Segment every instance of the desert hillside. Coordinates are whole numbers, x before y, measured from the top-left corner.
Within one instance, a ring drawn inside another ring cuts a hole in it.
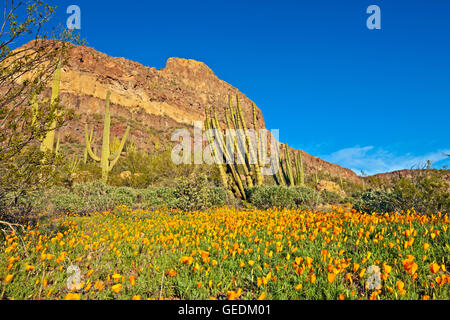
[[[111,106],[112,124],[111,131],[114,136],[122,135],[128,124],[131,128],[129,141],[133,141],[139,148],[151,152],[165,148],[174,129],[193,126],[194,121],[204,121],[206,106],[216,106],[221,124],[225,127],[224,110],[228,103],[228,96],[239,95],[245,119],[249,125],[253,125],[252,108],[252,101],[235,87],[218,78],[208,66],[198,61],[179,58],[169,58],[164,68],[158,70],[124,58],[112,57],[85,46],[74,46],[69,50],[68,61],[62,68],[60,92],[60,99],[63,105],[74,108],[77,118],[60,130],[62,143],[80,149],[84,146],[84,123],[94,126],[97,142],[101,137],[106,91],[111,90]],[[303,152],[303,158],[306,174],[321,172],[337,177],[340,173],[343,179],[359,183],[360,178],[352,171]],[[257,127],[266,128],[261,110],[257,107]]]

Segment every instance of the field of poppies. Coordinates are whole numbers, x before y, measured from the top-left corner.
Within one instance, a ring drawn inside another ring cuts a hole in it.
[[[450,280],[448,216],[440,213],[430,216],[421,215],[414,212],[384,214],[363,214],[343,208],[335,208],[330,212],[319,212],[308,210],[239,210],[224,208],[201,212],[145,211],[117,207],[114,211],[92,213],[84,216],[68,215],[63,217],[42,219],[39,225],[29,225],[25,229],[0,235],[0,299],[342,299],[449,299],[449,286]]]

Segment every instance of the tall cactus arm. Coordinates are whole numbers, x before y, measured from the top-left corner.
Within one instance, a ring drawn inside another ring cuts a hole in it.
[[[61,71],[62,61],[61,58],[58,62],[58,63],[57,67],[55,71],[53,84],[52,89],[51,102],[52,104],[55,103],[59,96],[60,81],[61,77]]]
[[[254,103],[252,104],[253,118],[253,125],[256,137],[257,151],[257,162],[260,167],[261,167],[261,154],[260,137],[259,132],[257,126],[256,107]]]
[[[102,173],[103,179],[106,183],[107,178],[107,174],[110,170],[109,166],[110,148],[110,125],[111,121],[110,112],[110,97],[111,93],[108,89],[106,97],[105,112],[104,122],[103,135],[102,143],[101,160]]]
[[[283,165],[281,155],[277,156],[279,157],[278,176],[279,182],[282,186],[286,186],[287,184],[285,177],[283,173]]]
[[[285,153],[285,159],[289,181],[289,186],[293,186],[295,185],[293,176],[291,158],[290,160],[289,148],[287,144],[286,143],[284,147]]]
[[[233,125],[233,128],[230,125],[230,129],[236,129],[238,128],[236,117],[235,113],[233,109],[232,100],[231,96],[229,94],[228,98],[229,98],[228,104],[229,102],[229,109],[231,121]]]
[[[246,124],[240,104],[239,96],[237,95],[236,94],[237,106],[238,112],[242,127],[244,131],[245,137],[246,142],[248,146],[248,156],[247,154],[249,161],[250,164],[250,159],[255,160],[256,160],[253,166],[255,174],[255,178],[257,186],[258,185],[262,185],[263,183],[263,179],[257,157],[254,152],[253,148],[251,145],[250,139],[247,133],[247,128]]]
[[[244,168],[244,173],[246,177],[246,181],[249,188],[253,186],[253,182],[251,176],[250,171],[246,164],[245,159],[239,147],[238,148],[237,138],[238,137],[234,136],[234,147],[236,151],[238,159],[238,163],[243,165],[242,166],[243,170]],[[232,129],[230,120],[228,114],[226,107],[225,110],[225,116],[228,129]],[[235,129],[235,124],[234,127]]]
[[[243,199],[246,199],[246,196],[244,188],[239,173],[237,169],[237,165],[235,168],[235,164],[232,164],[231,158],[226,148],[226,144],[225,139],[220,128],[217,116],[216,110],[214,107],[214,114],[213,112],[214,118],[213,116],[211,120],[213,129],[217,130],[218,136],[218,146],[222,153],[225,157],[227,161],[227,165],[231,172],[234,179],[234,181],[237,185],[240,193]]]
[[[48,150],[53,152],[53,148],[55,136],[55,131],[57,123],[57,117],[59,116],[56,112],[54,115],[55,117],[50,125],[49,130],[41,144],[40,151],[46,151]],[[59,59],[57,67],[54,74],[54,78],[52,87],[51,102],[52,107],[57,100],[59,95],[59,91],[61,75],[61,67],[62,61]]]
[[[299,158],[300,174],[300,185],[302,185],[302,187],[305,183],[304,171],[303,164],[302,155],[302,151],[299,151]]]
[[[89,142],[91,146],[92,145],[94,141],[93,131],[93,127],[90,132],[89,138]],[[85,147],[84,152],[84,157],[83,161],[85,165],[87,162],[88,156],[88,152],[87,147]],[[94,152],[95,154],[95,149]]]
[[[101,161],[100,157],[97,156],[92,150],[92,149],[88,133],[88,124],[86,124],[85,127],[85,135],[86,149],[90,157],[95,161],[99,162]]]
[[[55,154],[58,155],[60,147],[60,134],[58,134],[57,140],[55,148]]]
[[[114,155],[110,156],[109,159],[111,161],[109,167],[109,171],[111,171],[114,166],[117,162],[120,157],[121,154],[125,145],[130,129],[130,127],[127,127],[126,131],[121,141],[119,148]]]
[[[225,188],[228,188],[228,183],[227,176],[225,170],[225,166],[217,161],[218,157],[217,153],[215,149],[215,145],[213,143],[213,139],[211,135],[209,134],[208,130],[212,129],[211,128],[210,125],[209,114],[209,110],[210,109],[206,108],[206,112],[205,127],[207,138],[212,148],[212,152],[217,164],[221,178],[223,184]]]

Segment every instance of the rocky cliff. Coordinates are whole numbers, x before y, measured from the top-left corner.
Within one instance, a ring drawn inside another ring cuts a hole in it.
[[[74,109],[77,117],[61,130],[61,143],[70,144],[75,148],[81,148],[84,144],[84,124],[88,123],[94,127],[98,142],[101,137],[106,91],[111,90],[112,135],[116,136],[123,134],[127,125],[131,126],[130,139],[140,148],[151,152],[166,147],[174,128],[192,128],[194,121],[204,121],[206,106],[213,106],[217,108],[220,122],[225,127],[224,110],[228,102],[228,95],[239,95],[245,119],[249,126],[253,124],[252,109],[252,101],[236,88],[218,78],[211,69],[202,62],[179,58],[169,58],[165,67],[159,70],[122,58],[112,57],[88,47],[74,45],[69,51],[69,60],[63,67],[61,76],[60,99],[61,103]],[[321,171],[337,176],[339,171],[343,179],[359,182],[359,178],[354,172],[323,160],[303,152],[303,160],[307,172]],[[264,118],[259,108],[257,108],[257,128],[265,128]]]

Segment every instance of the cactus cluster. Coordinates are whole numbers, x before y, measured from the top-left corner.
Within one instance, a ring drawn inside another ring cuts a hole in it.
[[[233,136],[234,148],[237,153],[237,163],[233,161],[235,154],[230,154],[226,146],[226,140],[218,121],[217,113],[215,109],[206,109],[205,130],[216,129],[218,141],[215,144],[212,136],[208,136],[209,143],[213,148],[212,152],[214,153],[215,161],[218,167],[222,182],[224,187],[232,189],[234,193],[243,199],[246,199],[245,188],[263,184],[263,177],[261,171],[261,164],[260,160],[261,152],[260,139],[256,122],[256,107],[253,103],[253,125],[256,135],[256,156],[255,149],[248,134],[248,128],[246,124],[240,104],[240,100],[238,95],[236,95],[236,107],[233,106],[232,97],[228,96],[228,108],[225,109],[225,120],[228,129],[237,130],[238,133],[243,133],[246,137]],[[223,156],[223,160],[218,158],[219,154]],[[251,159],[258,159],[252,162]]]
[[[302,155],[301,150],[294,154],[293,165],[292,163],[288,145],[284,143],[284,161],[280,157],[279,173],[275,176],[275,180],[278,185],[289,186],[300,186],[305,185],[304,172]]]
[[[106,100],[105,115],[103,131],[102,150],[100,158],[92,149],[91,143],[91,139],[89,135],[89,131],[88,124],[86,124],[85,129],[85,137],[86,147],[88,154],[94,161],[99,162],[102,170],[102,179],[105,184],[108,179],[108,174],[112,169],[119,159],[124,147],[129,133],[130,127],[128,126],[124,135],[122,138],[120,143],[115,150],[111,153],[110,138],[110,125],[111,121],[110,112],[110,91],[107,92]]]
[[[110,123],[111,121],[109,109],[110,105],[110,91],[108,91],[106,98],[106,105],[101,156],[97,156],[96,151],[91,145],[95,142],[93,128],[88,134],[88,123],[85,127],[85,141],[86,143],[83,162],[87,163],[89,156],[95,161],[100,163],[102,170],[102,179],[106,184],[109,173],[117,162],[122,152],[126,142],[130,128],[128,126],[121,141],[117,140],[113,140],[113,146],[110,146]],[[58,133],[56,144],[55,143],[57,120],[60,114],[55,114],[49,129],[40,146],[41,151],[45,152],[49,151],[57,155],[60,148],[60,137]],[[61,71],[62,61],[59,59],[54,75],[50,105],[54,106],[58,101],[61,76]],[[39,109],[38,100],[36,96],[32,96],[32,120],[31,125],[35,125]],[[75,156],[69,161],[68,166],[71,173],[75,173],[79,169],[80,160]]]

